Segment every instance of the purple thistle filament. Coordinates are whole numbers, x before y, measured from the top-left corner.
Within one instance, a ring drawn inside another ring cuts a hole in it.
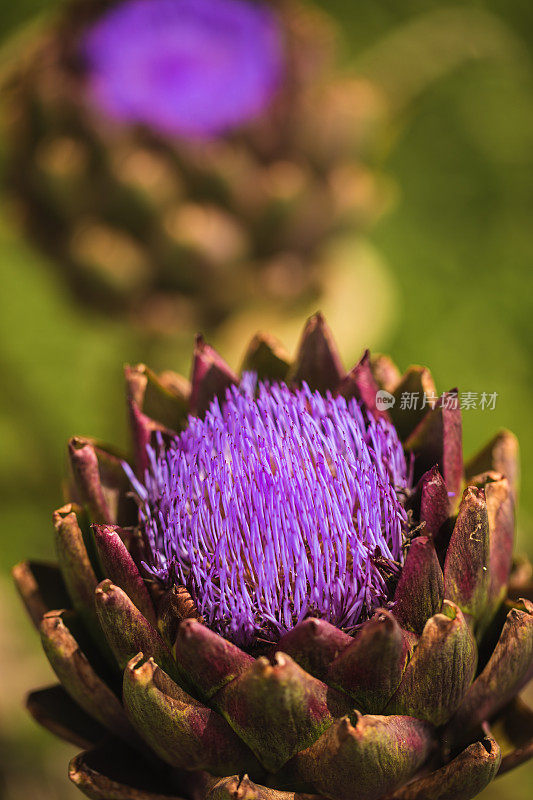
[[[81,54],[85,63],[90,96],[102,111],[122,122],[143,124],[159,132],[189,138],[212,137],[249,121],[268,106],[280,82],[284,60],[282,31],[275,13],[265,4],[256,0],[125,0],[114,5],[94,22],[81,40]]]
[[[150,464],[142,484],[129,473],[140,503],[140,518],[150,552],[148,569],[164,583],[175,577],[188,588],[208,626],[242,646],[250,645],[256,637],[273,641],[308,616],[317,616],[345,629],[351,630],[364,612],[378,607],[387,597],[384,579],[375,562],[375,556],[400,562],[407,518],[397,494],[408,485],[406,461],[394,428],[385,422],[366,418],[356,400],[321,395],[305,386],[295,391],[282,384],[257,383],[249,373],[239,387],[230,388],[222,405],[215,399],[203,420],[191,416],[187,429],[172,441],[149,450]]]

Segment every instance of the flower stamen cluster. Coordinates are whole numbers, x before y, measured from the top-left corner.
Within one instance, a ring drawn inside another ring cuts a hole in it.
[[[350,631],[362,616],[387,600],[386,582],[377,562],[401,562],[407,516],[398,495],[409,483],[403,450],[392,425],[366,416],[357,401],[311,391],[306,384],[296,391],[283,384],[257,383],[254,375],[247,374],[239,387],[229,389],[223,404],[214,399],[204,419],[190,417],[187,429],[169,443],[160,438],[158,446],[149,450],[150,464],[142,484],[130,474],[141,507],[140,518],[150,552],[148,568],[157,579],[168,583],[175,578],[187,586],[208,626],[242,646],[248,646],[258,637],[273,641],[308,616],[319,617]]]

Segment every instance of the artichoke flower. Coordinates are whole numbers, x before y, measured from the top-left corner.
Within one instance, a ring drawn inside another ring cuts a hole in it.
[[[32,236],[59,267],[80,298],[108,312],[131,312],[137,321],[154,329],[182,328],[214,331],[235,312],[273,301],[305,319],[332,280],[328,246],[364,228],[379,212],[385,195],[376,174],[375,130],[384,109],[378,89],[336,67],[336,31],[329,17],[294,0],[72,0],[51,20],[31,35],[11,61],[4,93],[9,160],[7,177],[15,207]]]
[[[58,564],[24,562],[14,568],[14,578],[60,683],[29,694],[28,708],[39,724],[85,750],[70,763],[70,778],[88,797],[100,800],[230,800],[436,800],[473,798],[495,777],[533,756],[533,714],[518,696],[533,674],[533,595],[527,564],[513,562],[514,512],[518,475],[516,438],[502,430],[475,458],[463,465],[460,410],[456,392],[446,392],[426,407],[406,412],[391,401],[407,390],[435,394],[431,373],[413,366],[402,376],[388,357],[365,354],[347,373],[323,317],[318,313],[307,322],[293,363],[274,339],[259,334],[249,345],[240,378],[200,336],[195,343],[191,383],[172,371],[157,375],[143,365],[125,368],[133,453],[127,458],[91,438],[73,438],[69,443],[68,503],[53,513]]]

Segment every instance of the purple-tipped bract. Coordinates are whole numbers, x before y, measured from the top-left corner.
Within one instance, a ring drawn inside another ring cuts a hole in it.
[[[366,418],[356,400],[312,392],[306,385],[295,391],[282,384],[257,383],[250,373],[239,386],[228,389],[225,402],[213,401],[204,419],[191,417],[187,429],[177,438],[150,451],[150,464],[142,484],[132,477],[141,505],[141,519],[151,550],[151,572],[163,581],[175,576],[187,586],[208,626],[241,645],[250,645],[256,636],[274,641],[308,616],[320,617],[340,627],[351,630],[361,616],[387,600],[387,590],[378,565],[401,561],[406,514],[396,493],[408,485],[406,462],[394,429],[388,422]]]

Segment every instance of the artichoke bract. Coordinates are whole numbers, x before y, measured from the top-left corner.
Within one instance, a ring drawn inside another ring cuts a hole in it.
[[[460,410],[456,391],[446,392],[426,407],[408,412],[393,400],[407,388],[437,396],[429,370],[413,366],[402,376],[389,359],[368,353],[347,373],[322,315],[309,319],[292,362],[277,341],[259,334],[249,345],[240,378],[200,336],[195,343],[191,383],[172,371],[157,375],[143,365],[125,368],[133,453],[127,458],[91,438],[73,438],[69,443],[68,503],[53,513],[58,564],[24,562],[14,568],[14,577],[60,683],[29,694],[28,708],[38,723],[85,749],[70,764],[70,778],[88,797],[109,800],[176,798],[202,799],[329,800],[468,800],[495,778],[533,755],[533,715],[518,695],[533,675],[533,591],[526,565],[513,563],[514,513],[518,479],[517,442],[511,433],[502,430],[475,458],[463,465]]]
[[[385,108],[378,89],[337,67],[335,27],[327,15],[291,0],[73,0],[50,21],[33,34],[10,69],[4,93],[9,147],[8,183],[24,224],[62,271],[80,298],[109,312],[132,312],[136,320],[155,329],[173,325],[214,330],[233,313],[270,300],[301,316],[327,289],[328,245],[363,229],[380,211],[385,195],[377,173],[376,130]]]

